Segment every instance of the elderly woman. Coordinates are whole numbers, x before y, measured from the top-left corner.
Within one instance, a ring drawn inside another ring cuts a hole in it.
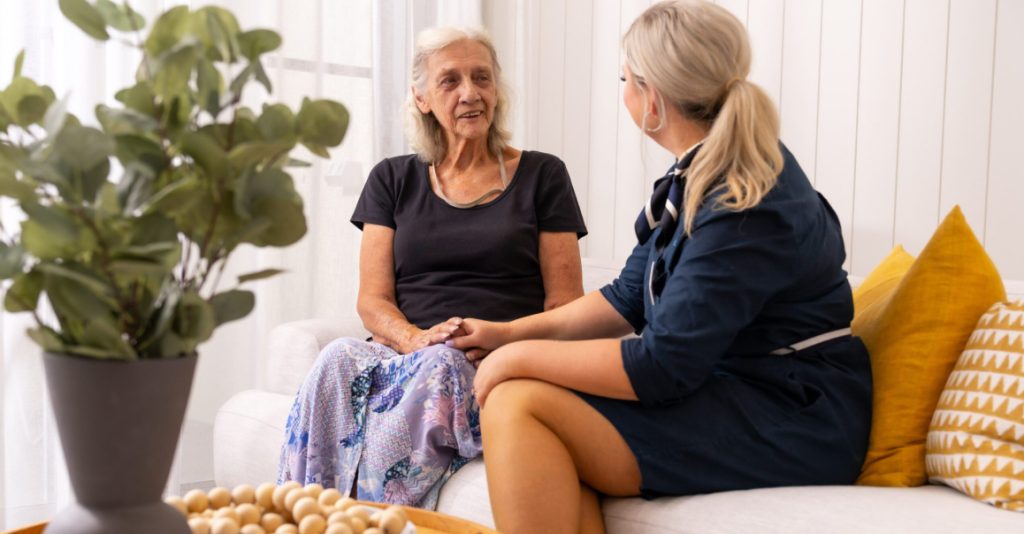
[[[433,507],[440,486],[455,470],[482,451],[478,408],[471,386],[475,371],[463,352],[442,345],[450,336],[460,334],[461,314],[503,321],[551,309],[583,295],[577,239],[587,232],[564,164],[552,155],[509,147],[505,125],[508,109],[494,46],[483,32],[470,29],[430,29],[419,36],[412,69],[413,84],[408,104],[409,137],[416,154],[385,159],[372,170],[351,221],[363,231],[357,311],[374,340],[338,339],[325,348],[302,386],[288,420],[278,479],[348,489],[354,485],[359,499]]]
[[[624,104],[638,128],[677,158],[635,223],[638,240],[617,281],[560,308],[504,324],[466,319],[453,347],[495,349],[480,365],[474,384],[481,403],[488,484],[497,528],[505,533],[601,532],[603,525],[596,495],[656,497],[790,485],[849,484],[857,478],[866,453],[871,412],[871,369],[862,341],[850,335],[852,296],[843,266],[845,255],[839,221],[829,204],[816,192],[791,153],[779,141],[778,117],[770,98],[748,78],[751,54],[744,25],[723,8],[704,0],[674,0],[653,5],[634,21],[623,39]],[[619,339],[632,330],[640,337]]]

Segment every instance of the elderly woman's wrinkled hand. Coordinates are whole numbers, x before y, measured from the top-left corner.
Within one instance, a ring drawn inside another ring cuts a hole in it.
[[[437,324],[425,330],[420,330],[413,335],[409,339],[400,350],[402,353],[407,354],[431,345],[441,344],[457,335],[465,335],[461,328],[462,318],[457,317],[453,317],[445,321]]]

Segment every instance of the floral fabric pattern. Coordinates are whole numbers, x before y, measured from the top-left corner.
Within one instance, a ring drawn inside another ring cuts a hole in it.
[[[304,484],[316,483],[348,492],[357,476],[357,499],[435,509],[440,487],[457,469],[482,452],[478,404],[471,390],[475,370],[461,351],[441,345],[431,346],[404,356],[381,344],[345,338],[336,340],[323,349],[299,391],[288,418],[277,483],[294,480]]]

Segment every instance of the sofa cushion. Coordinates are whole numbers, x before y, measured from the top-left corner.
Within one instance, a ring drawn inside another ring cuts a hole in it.
[[[886,299],[895,289],[914,261],[914,257],[905,251],[901,245],[897,245],[879,265],[875,267],[872,271],[853,291],[853,295],[855,316],[853,328],[855,334],[859,329],[859,322],[873,322],[874,318],[864,312],[870,308],[881,309],[881,307],[873,306],[876,302]]]
[[[290,322],[277,326],[270,332],[266,376],[266,386],[269,391],[294,396],[311,368],[321,349],[334,340],[341,337],[354,337],[358,339],[365,339],[369,336],[358,317],[331,320],[313,319]]]
[[[214,477],[217,484],[226,487],[232,487],[243,483],[255,486],[263,482],[276,481],[277,471],[286,420],[295,397],[258,390],[245,390],[231,397],[218,411],[214,424],[213,450],[214,458]]]
[[[995,304],[979,321],[945,386],[932,419],[926,450],[926,466],[930,481],[949,485],[975,498],[1002,508],[1024,512],[1024,301]]]
[[[880,305],[875,321],[859,325],[859,332],[870,353],[874,381],[873,416],[869,448],[858,484],[888,486],[916,486],[926,482],[924,446],[930,421],[943,386],[979,317],[992,304],[1005,298],[1005,291],[997,270],[972,232],[960,210],[956,206],[940,225],[920,255],[888,297],[872,304],[870,309]]]
[[[832,533],[892,533],[925,532],[932,534],[979,532],[991,534],[1019,534],[1024,531],[1024,515],[998,510],[974,501],[945,486],[925,486],[913,488],[883,488],[856,486],[822,486],[762,489],[660,499],[649,501],[638,498],[606,498],[602,504],[608,534],[657,534],[680,533],[734,534],[762,533],[809,534]],[[478,458],[461,469],[445,485],[439,497],[438,511],[464,518],[494,528],[483,461]]]

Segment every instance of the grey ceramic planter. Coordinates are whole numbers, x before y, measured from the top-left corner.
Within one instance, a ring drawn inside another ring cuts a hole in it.
[[[77,502],[50,521],[46,534],[83,533],[119,533],[188,534],[190,530],[183,516],[161,500],[182,425],[197,357],[127,361],[102,360],[49,353],[43,355],[48,386],[68,471]]]

